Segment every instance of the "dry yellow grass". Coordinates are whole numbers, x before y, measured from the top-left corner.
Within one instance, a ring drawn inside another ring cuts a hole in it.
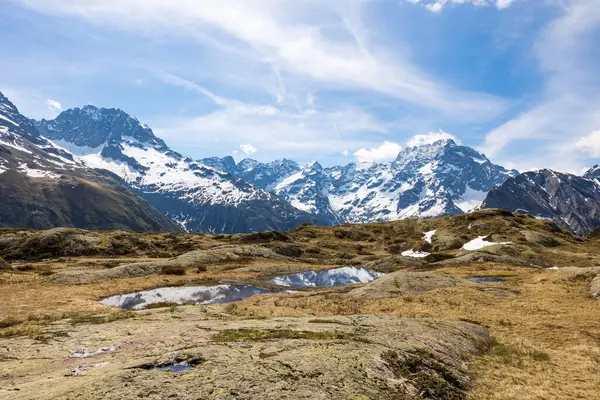
[[[500,296],[468,288],[444,289],[423,294],[376,300],[355,300],[331,293],[250,299],[238,305],[236,313],[256,317],[303,316],[324,316],[344,314],[364,314],[468,320],[488,326],[499,344],[489,354],[471,361],[471,368],[476,378],[472,399],[600,399],[600,303],[587,297],[587,281],[572,282],[559,278],[559,271],[542,271],[521,268],[499,269],[490,266],[491,270],[481,271],[482,267],[459,269],[448,269],[439,271],[459,276],[487,273],[514,274],[518,278],[513,282],[488,284],[489,286],[518,291],[520,295],[509,297]]]
[[[459,277],[488,274],[515,276],[511,281],[481,285],[516,292],[516,296],[505,296],[468,287],[442,289],[418,295],[408,295],[372,300],[352,298],[344,295],[350,288],[321,289],[294,294],[257,296],[224,309],[242,318],[309,317],[361,314],[425,317],[447,320],[463,319],[488,326],[497,342],[488,354],[468,361],[475,379],[471,397],[476,400],[527,399],[600,399],[600,301],[591,299],[588,293],[589,277],[571,278],[567,272],[487,263],[443,267],[424,266],[420,268]],[[104,268],[112,260],[106,257],[74,257],[70,260],[37,262],[33,271],[0,273],[0,324],[4,324],[0,337],[36,336],[43,326],[54,319],[75,317],[83,321],[90,315],[120,312],[97,303],[98,298],[157,287],[190,284],[236,283],[264,285],[275,269],[284,265],[305,269],[336,268],[328,264],[330,260],[364,262],[397,253],[398,248],[423,246],[422,232],[433,229],[463,241],[484,234],[496,234],[499,239],[514,242],[511,257],[550,265],[587,267],[600,265],[600,246],[596,238],[581,240],[553,230],[545,222],[523,217],[507,218],[462,216],[431,220],[335,227],[303,227],[289,233],[291,240],[280,242],[243,236],[220,237],[194,236],[189,240],[195,248],[207,249],[216,244],[250,242],[272,248],[277,245],[294,245],[301,249],[302,256],[288,262],[264,259],[250,259],[243,262],[208,265],[206,273],[189,269],[184,276],[160,275],[108,280],[82,285],[53,284],[52,276],[40,273]],[[541,245],[528,239],[522,230],[557,239],[556,247]],[[127,255],[128,261],[150,260],[149,254]],[[449,254],[458,253],[456,247],[439,250]],[[149,241],[163,236],[144,235]],[[26,265],[30,261],[19,261],[13,265]]]

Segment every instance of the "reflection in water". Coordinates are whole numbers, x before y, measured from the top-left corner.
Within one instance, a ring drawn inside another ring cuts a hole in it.
[[[348,267],[328,270],[312,271],[277,277],[269,281],[270,283],[282,286],[303,287],[320,287],[343,286],[360,283],[367,283],[384,274],[366,268]]]
[[[192,369],[191,368],[190,366],[184,363],[185,364],[176,364],[155,368],[157,369],[170,372],[177,373],[187,372]]]
[[[505,282],[509,280],[507,277],[503,276],[470,276],[472,277],[467,278],[472,281],[479,282]]]
[[[254,286],[234,285],[219,285],[215,286],[173,287],[167,287],[127,294],[113,296],[99,301],[108,306],[115,306],[124,309],[133,309],[137,310],[142,309],[151,304],[167,302],[165,303],[171,303],[184,304],[189,303],[208,304],[223,303],[239,301],[258,294],[277,293],[281,293],[281,291],[276,291],[260,288]]]

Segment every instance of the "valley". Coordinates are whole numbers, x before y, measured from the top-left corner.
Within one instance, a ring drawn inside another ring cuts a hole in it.
[[[0,397],[9,399],[49,398],[118,398],[247,399],[253,398],[436,399],[595,399],[600,388],[600,327],[597,283],[600,279],[600,245],[596,235],[577,237],[547,221],[500,210],[482,210],[470,214],[438,218],[331,227],[306,224],[287,232],[239,234],[142,233],[61,228],[45,231],[7,229],[0,232],[0,254],[5,261],[0,272]],[[150,303],[120,308],[109,298],[135,299],[135,292],[154,293]],[[420,257],[401,255],[408,250],[425,255]]]

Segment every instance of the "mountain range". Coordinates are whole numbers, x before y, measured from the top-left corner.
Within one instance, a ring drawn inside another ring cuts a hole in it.
[[[552,221],[581,235],[600,225],[600,167],[594,167],[583,176],[564,174],[548,170],[520,173],[494,164],[482,153],[448,139],[403,149],[393,161],[380,163],[351,163],[344,166],[323,167],[317,160],[304,165],[285,159],[264,163],[248,158],[237,163],[232,157],[213,157],[195,160],[175,152],[147,126],[122,110],[87,106],[66,110],[53,119],[36,121],[21,115],[15,106],[0,93],[0,189],[7,195],[0,199],[0,226],[42,228],[57,226],[74,226],[92,229],[177,230],[218,233],[255,232],[269,230],[288,230],[304,223],[327,225],[374,222],[461,214],[484,206],[524,212]]]
[[[265,164],[247,158],[236,165],[231,158],[200,160],[216,167],[226,168],[229,173],[271,191],[300,209],[325,217],[332,224],[343,222],[359,223],[421,217],[431,217],[458,214],[477,208],[485,198],[490,189],[505,182],[508,177],[516,176],[519,172],[492,164],[484,155],[468,147],[456,144],[453,140],[447,139],[424,145],[402,149],[394,161],[386,163],[351,163],[347,165],[324,168],[316,161],[301,167],[293,161],[283,160]]]

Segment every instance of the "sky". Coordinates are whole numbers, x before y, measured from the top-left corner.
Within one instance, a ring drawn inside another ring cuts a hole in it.
[[[392,160],[402,148],[448,137],[478,150],[496,163],[522,171],[544,168],[580,173],[600,160],[600,0],[72,0],[0,0],[0,89],[27,117],[52,118],[65,109],[91,104],[101,107],[121,108],[148,125],[176,151],[195,158],[232,155],[239,161],[247,156],[265,162],[285,157],[303,163],[316,159],[326,166],[351,162]]]

